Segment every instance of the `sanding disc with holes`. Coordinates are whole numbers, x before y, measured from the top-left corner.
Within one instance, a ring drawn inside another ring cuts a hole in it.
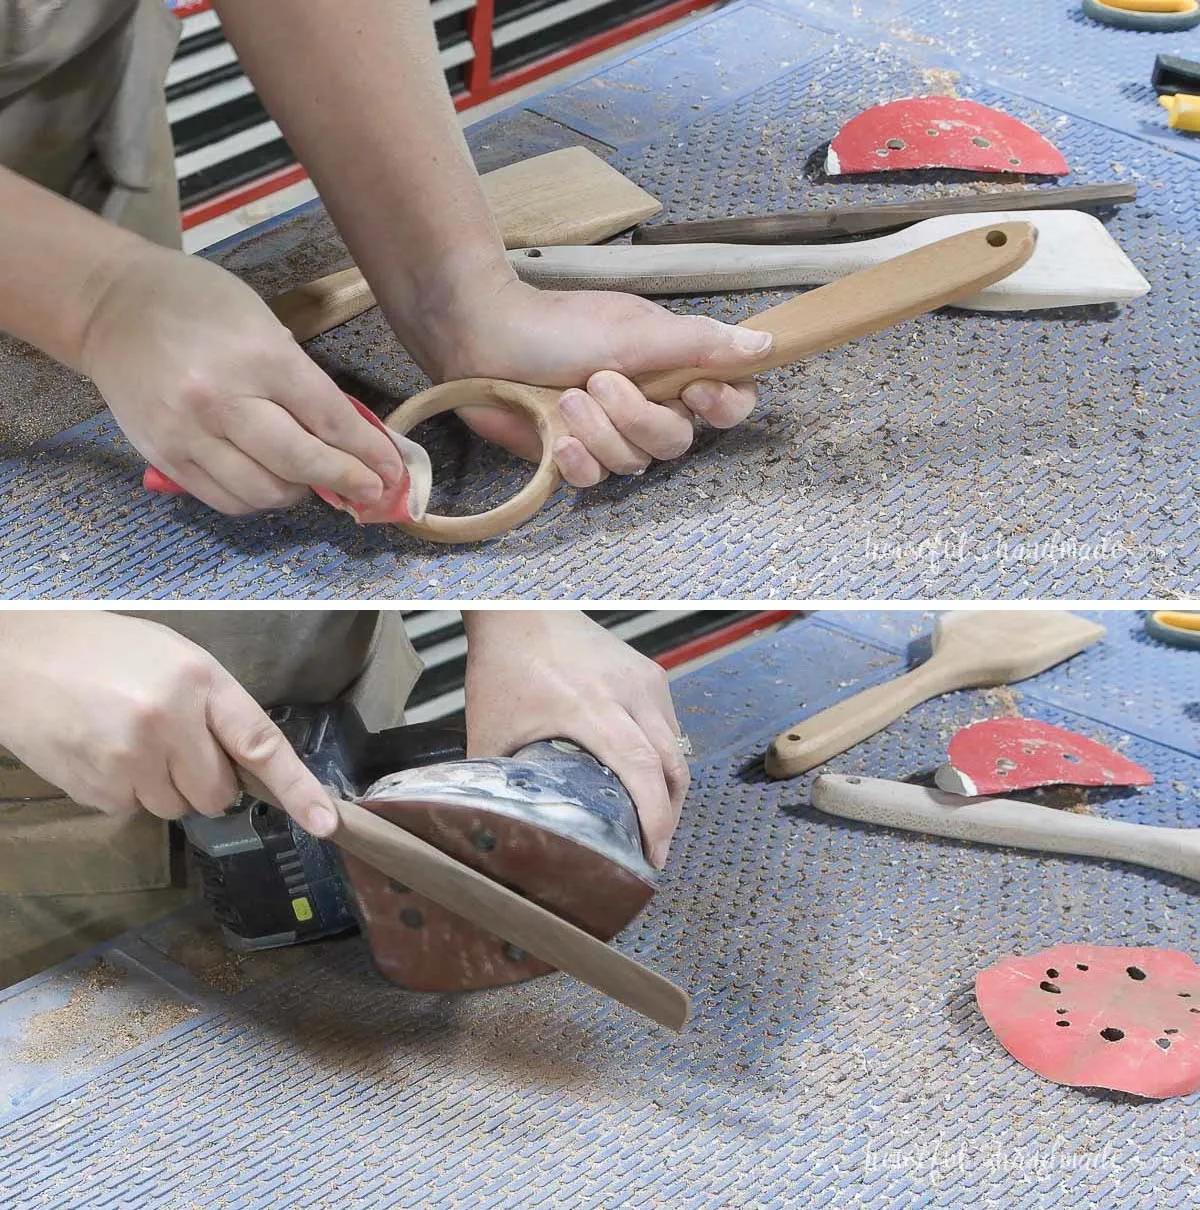
[[[1032,955],[1006,957],[977,975],[976,1003],[998,1040],[1018,1061],[1049,1080],[1072,1086],[1104,1088],[1157,1098],[1183,1095],[1200,1090],[1200,968],[1189,955],[1173,950],[1101,946],[1079,943],[1059,945]]]
[[[938,96],[908,98],[872,107],[847,122],[831,142],[825,167],[830,176],[939,168],[951,168],[987,173],[1013,173],[1062,176],[1070,171],[1062,154],[1037,131],[1007,114],[974,101]]]
[[[646,906],[655,890],[656,873],[643,856],[636,814],[623,786],[608,769],[564,741],[532,745],[513,758],[468,760],[408,770],[380,780],[359,800],[362,806],[602,940],[610,940]],[[550,973],[553,968],[379,872],[345,852],[341,859],[376,966],[386,978],[413,991],[455,991],[493,987]]]

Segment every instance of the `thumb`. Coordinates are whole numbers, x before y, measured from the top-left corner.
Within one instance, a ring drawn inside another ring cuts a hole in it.
[[[638,322],[625,326],[618,338],[617,354],[623,373],[636,374],[689,367],[739,370],[750,365],[764,356],[773,344],[772,334],[743,326],[724,323],[707,316],[678,315],[660,307],[655,307],[656,315],[639,317]]]

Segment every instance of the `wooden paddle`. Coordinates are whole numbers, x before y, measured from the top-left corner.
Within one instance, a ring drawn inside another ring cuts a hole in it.
[[[1200,829],[1151,826],[1073,813],[1038,804],[1005,798],[965,798],[917,785],[874,778],[823,774],[814,781],[812,801],[816,808],[830,814],[891,827],[981,843],[1125,861],[1200,881]]]
[[[515,250],[533,245],[588,244],[603,240],[660,211],[660,202],[586,148],[574,147],[551,152],[481,175],[480,180],[507,247]],[[306,341],[367,311],[376,301],[359,268],[349,268],[279,294],[270,306],[298,341]]]
[[[690,1013],[690,998],[681,988],[612,947],[361,806],[338,798],[330,789],[340,819],[332,841],[367,864],[436,903],[672,1030],[681,1031]],[[274,799],[263,783],[242,769],[238,777],[246,791],[268,803]]]
[[[549,289],[613,289],[647,296],[819,285],[886,261],[955,234],[1005,222],[1028,221],[1035,225],[1039,235],[1033,256],[1015,272],[975,294],[952,301],[956,308],[981,311],[1023,311],[1128,301],[1146,294],[1151,288],[1101,222],[1091,215],[1071,210],[1032,210],[946,216],[924,220],[893,234],[851,243],[808,245],[683,244],[532,248],[510,252],[510,260],[524,281]]]
[[[766,770],[771,777],[787,778],[809,770],[882,730],[914,707],[934,697],[959,689],[1002,685],[1031,677],[1082,651],[1105,635],[1104,627],[1067,612],[1049,611],[949,611],[938,618],[933,635],[933,655],[924,663],[896,679],[865,690],[805,720],[775,738],[765,758]]]

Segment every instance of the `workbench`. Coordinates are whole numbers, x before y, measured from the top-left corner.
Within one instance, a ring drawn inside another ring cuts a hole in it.
[[[809,807],[810,777],[769,783],[760,766],[765,745],[780,729],[900,670],[926,647],[929,613],[816,613],[676,681],[679,716],[695,747],[693,787],[658,896],[615,944],[691,990],[696,1011],[683,1035],[671,1035],[563,976],[460,997],[404,993],[374,975],[359,937],[241,957],[225,952],[199,914],[170,917],[0,994],[0,1199],[6,1207],[459,1207],[737,1207],[1194,1206],[1196,1095],[1162,1102],[1054,1085],[1018,1065],[992,1037],[972,1000],[974,974],[1002,956],[1069,941],[1176,948],[1200,957],[1194,882],[1128,865],[941,841],[824,816]],[[1104,613],[1109,636],[1071,661],[1010,689],[959,693],[931,702],[829,764],[833,771],[903,778],[930,773],[957,726],[1014,709],[1111,743],[1155,774],[1154,787],[1094,794],[1090,809],[1114,818],[1171,826],[1200,825],[1200,655],[1147,639],[1138,613]]]
[[[1072,165],[1067,183],[1136,180],[1140,201],[1115,213],[1108,227],[1154,287],[1150,295],[1127,305],[1000,317],[944,310],[766,377],[755,416],[732,432],[704,432],[687,457],[579,493],[563,489],[535,520],[492,543],[445,549],[387,527],[364,528],[314,501],[285,514],[226,520],[191,501],[145,497],[139,459],[105,414],[29,449],[8,444],[0,470],[0,592],[15,597],[466,598],[679,599],[1030,597],[1140,599],[1196,591],[1200,564],[1197,421],[1200,404],[1200,298],[1195,265],[1200,236],[1200,139],[1169,130],[1148,81],[1156,52],[1200,56],[1200,32],[1155,36],[1105,28],[1083,19],[1074,0],[855,0],[744,0],[470,129],[470,142],[482,171],[569,144],[589,146],[662,199],[666,219],[696,218],[902,198],[972,187],[956,174],[837,182],[820,175],[820,151],[843,123],[869,105],[914,93],[951,92],[1000,107],[1049,135]],[[268,295],[350,263],[319,203],[296,210],[212,249],[213,257]],[[342,384],[382,414],[427,384],[374,310],[310,343],[311,354]],[[511,494],[528,470],[444,420],[426,426],[443,504],[468,512]],[[81,391],[78,382],[33,360],[0,367],[11,407]],[[768,291],[672,300],[672,308],[737,320],[787,295]]]

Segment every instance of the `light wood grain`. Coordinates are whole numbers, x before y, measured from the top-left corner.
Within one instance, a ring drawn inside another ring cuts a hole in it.
[[[1098,218],[1072,209],[951,215],[924,220],[895,233],[850,243],[776,246],[699,243],[695,244],[574,246],[521,249],[508,254],[521,279],[540,288],[616,290],[650,296],[784,288],[824,284],[961,232],[1011,221],[1029,221],[1037,227],[1035,252],[1025,265],[975,294],[953,300],[952,306],[967,310],[1012,312],[1125,302],[1145,295],[1151,288]]]
[[[1078,814],[1018,800],[986,797],[969,799],[916,785],[874,778],[825,774],[815,779],[812,802],[817,809],[833,815],[896,828],[980,843],[1125,861],[1200,881],[1200,829],[1166,828]]]
[[[1026,679],[1076,654],[1104,636],[1105,628],[1068,612],[999,610],[950,612],[939,617],[933,636],[934,653],[927,662],[895,679],[862,691],[799,723],[776,737],[766,755],[766,770],[771,777],[784,778],[806,772],[882,730],[918,704],[953,690],[1000,685]]]
[[[481,175],[480,181],[507,248],[514,249],[536,245],[589,244],[614,235],[662,209],[656,199],[586,148],[574,147],[551,152]],[[299,342],[307,341],[365,312],[375,304],[375,297],[358,268],[348,268],[284,292],[270,302],[274,312]]]
[[[741,326],[771,332],[776,340],[770,352],[757,362],[739,369],[737,377],[748,377],[830,349],[937,308],[1002,278],[1028,261],[1037,240],[1034,226],[1018,221],[953,236],[799,296],[745,320]],[[488,378],[445,383],[408,401],[387,418],[387,425],[404,435],[429,416],[468,405],[501,400],[539,418],[539,427],[551,436],[563,430],[558,408],[560,389],[531,387]],[[416,536],[442,543],[472,542],[495,537],[532,516],[562,482],[544,444],[541,462],[521,494],[498,508],[461,518],[428,512],[420,522],[405,523],[401,527]],[[695,367],[642,376],[635,380],[651,401],[674,400],[689,383],[721,376],[712,370]]]

